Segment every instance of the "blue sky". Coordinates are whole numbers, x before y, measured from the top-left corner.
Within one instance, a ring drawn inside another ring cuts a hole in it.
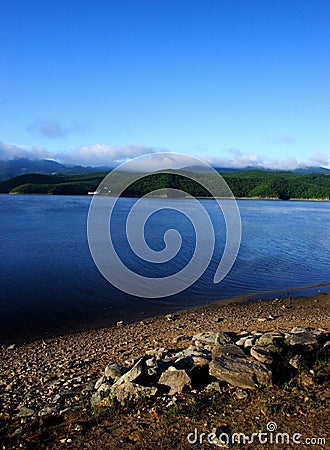
[[[242,166],[251,164],[287,168],[302,164],[330,166],[330,0],[188,0],[119,0],[96,1],[2,0],[0,23],[0,158],[11,158],[20,156],[53,158],[65,162],[95,165],[110,164],[145,153],[163,150],[187,153],[221,165]]]

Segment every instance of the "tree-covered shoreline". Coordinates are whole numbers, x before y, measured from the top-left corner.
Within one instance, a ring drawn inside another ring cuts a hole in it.
[[[294,199],[317,199],[330,200],[330,175],[322,174],[300,174],[289,172],[271,172],[259,170],[243,170],[245,171],[220,173],[236,198],[265,198],[285,200]],[[22,175],[0,183],[0,193],[23,194],[85,195],[96,190],[108,172],[97,172],[77,175],[52,175],[30,174]],[[141,178],[131,184],[123,191],[122,195],[128,197],[140,197],[156,190],[167,189],[167,196],[173,196],[177,191],[182,191],[194,197],[211,197],[210,192],[203,187],[206,180],[208,185],[217,184],[217,173],[194,172],[195,181],[190,178],[191,172],[183,170],[179,172],[140,174]],[[112,179],[112,183],[105,191],[114,195],[121,192],[129,179],[130,174],[118,171]]]

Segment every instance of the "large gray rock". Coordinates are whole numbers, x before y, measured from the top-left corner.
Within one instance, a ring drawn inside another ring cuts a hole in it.
[[[191,382],[190,378],[184,370],[179,370],[172,366],[171,366],[164,372],[163,372],[159,380],[159,384],[162,384],[170,387],[169,395],[173,395],[177,393],[182,393],[185,388],[191,388]]]
[[[134,383],[130,381],[126,381],[118,385],[114,385],[110,388],[109,395],[110,398],[116,398],[123,406],[127,400],[139,398],[151,397],[155,395],[157,391],[157,387],[153,386],[144,386]]]
[[[259,338],[256,343],[259,346],[261,346],[280,345],[283,340],[283,336],[281,333],[277,332],[269,332],[262,334]]]
[[[197,334],[193,336],[192,341],[193,339],[194,345],[198,348],[204,348],[210,350],[212,350],[213,345],[220,345],[233,344],[234,342],[233,340],[228,333],[216,332],[203,332]]]
[[[146,358],[140,358],[134,365],[130,370],[121,376],[116,380],[115,384],[121,384],[125,382],[132,382],[136,380],[140,375],[141,377],[144,367],[144,359]]]
[[[252,358],[238,358],[234,356],[222,356],[211,361],[209,368],[210,368],[210,374],[219,380],[227,382],[232,385],[240,387],[244,389],[255,389],[256,385],[264,386],[265,385],[271,384],[271,373],[263,364],[258,361],[252,360]]]
[[[227,344],[225,345],[217,345],[213,347],[212,354],[213,358],[214,358],[222,356],[229,356],[244,357],[246,356],[243,350],[238,346],[234,344]]]
[[[317,341],[316,336],[312,333],[308,331],[300,332],[299,331],[289,335],[286,341],[291,346],[313,346],[317,345]]]

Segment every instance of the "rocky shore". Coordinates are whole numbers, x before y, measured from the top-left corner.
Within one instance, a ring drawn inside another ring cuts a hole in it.
[[[194,448],[186,437],[196,429],[204,433],[222,429],[232,431],[239,426],[242,431],[257,431],[273,420],[288,433],[295,430],[328,440],[329,358],[330,291],[311,298],[288,298],[239,303],[217,304],[130,324],[118,323],[116,327],[86,332],[20,345],[1,346],[0,381],[0,440],[5,448],[151,448]],[[205,442],[199,448],[213,448],[221,442]],[[265,448],[254,443],[250,448]],[[327,448],[321,444],[312,448]]]

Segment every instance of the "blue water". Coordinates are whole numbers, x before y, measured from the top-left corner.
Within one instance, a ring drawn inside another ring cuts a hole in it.
[[[91,198],[74,196],[1,195],[0,247],[0,340],[4,341],[16,338],[58,333],[74,330],[114,324],[119,320],[139,320],[144,317],[208,303],[225,298],[268,291],[285,290],[282,295],[294,295],[296,289],[330,281],[330,202],[238,201],[242,222],[242,240],[238,257],[229,275],[220,284],[213,284],[213,277],[224,247],[225,225],[214,200],[200,200],[213,222],[216,235],[215,253],[209,266],[200,279],[183,293],[161,299],[146,299],[133,297],[120,291],[107,282],[99,272],[90,254],[87,238],[87,216]],[[161,250],[164,245],[162,237],[168,228],[179,229],[182,239],[182,249],[170,265],[159,265],[162,276],[170,274],[191,258],[195,246],[194,229],[185,216],[166,209],[150,218],[145,228],[147,242],[155,250]],[[117,214],[111,229],[116,248],[125,262],[140,274],[150,273],[150,264],[134,256],[128,247],[125,232],[125,219],[136,199],[120,199],[117,208]],[[173,208],[178,200],[166,200]],[[329,286],[315,290],[327,290]]]

